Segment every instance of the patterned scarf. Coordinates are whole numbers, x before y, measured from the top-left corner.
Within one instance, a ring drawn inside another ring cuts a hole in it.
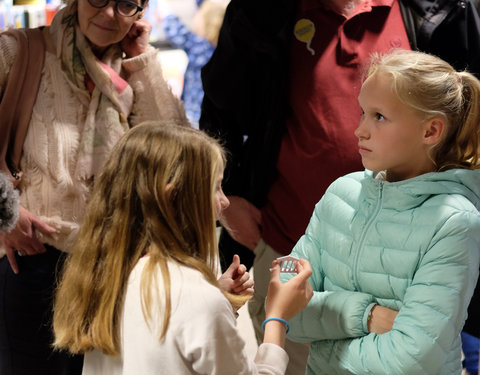
[[[62,61],[62,68],[71,82],[78,88],[91,90],[91,96],[84,124],[80,126],[80,141],[76,160],[75,177],[79,179],[89,179],[98,173],[113,147],[129,127],[127,120],[133,106],[133,91],[126,81],[119,75],[122,67],[122,51],[117,44],[110,46],[104,55],[101,62],[95,57],[88,42],[80,31],[77,20],[77,2],[73,1],[66,7],[59,11],[53,20],[50,30],[51,39],[56,50],[56,56]]]

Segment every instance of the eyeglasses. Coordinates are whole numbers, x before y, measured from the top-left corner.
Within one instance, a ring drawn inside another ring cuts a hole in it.
[[[136,2],[127,0],[88,0],[89,4],[93,7],[98,8],[102,8],[107,6],[110,1],[115,1],[115,6],[114,8],[115,12],[122,16],[127,17],[131,17],[144,9],[143,7],[138,5]]]

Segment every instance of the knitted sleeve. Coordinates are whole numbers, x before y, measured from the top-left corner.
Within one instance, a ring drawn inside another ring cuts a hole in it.
[[[144,121],[175,121],[181,124],[188,124],[183,106],[179,100],[172,92],[163,75],[160,61],[157,49],[151,47],[144,53],[136,57],[124,60],[123,67],[127,72],[129,77],[128,81],[134,91],[134,103],[132,113],[129,118],[129,122],[132,127]]]

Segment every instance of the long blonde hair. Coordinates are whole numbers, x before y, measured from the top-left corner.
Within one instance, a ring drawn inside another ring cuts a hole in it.
[[[456,168],[476,169],[480,168],[480,157],[479,153],[480,137],[480,82],[476,77],[466,71],[458,72],[448,63],[437,57],[421,52],[401,50],[395,50],[385,55],[373,54],[366,78],[380,72],[390,75],[392,79],[392,90],[401,102],[413,109],[426,120],[439,116],[445,120],[445,128],[442,140],[430,149],[430,157],[435,164],[438,171]]]
[[[151,122],[139,125],[127,132],[114,148],[102,172],[97,178],[73,254],[67,258],[57,293],[54,310],[55,347],[67,349],[74,353],[80,353],[96,348],[109,355],[118,355],[120,351],[120,321],[127,280],[133,268],[141,257],[148,254],[149,258],[142,274],[141,289],[142,308],[147,324],[151,318],[152,294],[156,286],[155,278],[159,270],[164,283],[165,312],[160,340],[167,331],[171,312],[170,291],[170,279],[167,262],[172,261],[199,270],[211,284],[218,286],[215,275],[217,250],[213,197],[217,174],[224,164],[224,152],[217,142],[202,132],[188,127]],[[236,308],[244,302],[245,298],[224,293]]]

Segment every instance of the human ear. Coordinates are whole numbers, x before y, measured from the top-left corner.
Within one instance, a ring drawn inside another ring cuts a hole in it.
[[[424,128],[424,143],[428,145],[433,145],[437,143],[441,140],[445,127],[445,120],[440,117],[435,117],[430,119],[425,123]]]

